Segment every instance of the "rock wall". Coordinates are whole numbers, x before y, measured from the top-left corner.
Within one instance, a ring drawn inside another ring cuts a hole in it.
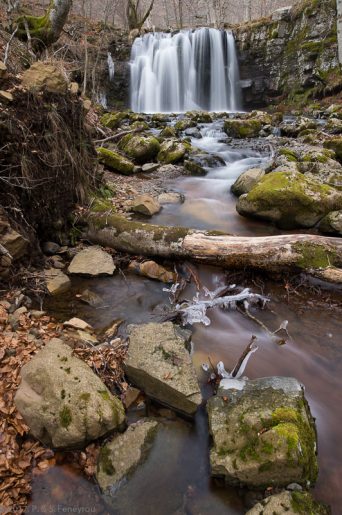
[[[236,26],[233,30],[235,36],[240,65],[240,70],[245,103],[245,107],[255,107],[286,99],[294,103],[303,104],[311,98],[327,96],[342,90],[342,77],[340,73],[338,58],[336,15],[336,0],[307,0],[291,8],[287,8],[276,11],[270,18],[247,24]]]

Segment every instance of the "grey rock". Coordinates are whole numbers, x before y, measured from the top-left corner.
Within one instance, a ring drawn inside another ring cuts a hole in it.
[[[237,196],[247,193],[254,187],[265,174],[264,170],[259,168],[256,168],[247,170],[241,174],[231,187],[231,191]]]
[[[190,355],[186,348],[188,337],[181,329],[169,322],[159,324],[155,323],[129,326],[128,330],[130,342],[124,369],[129,379],[149,396],[178,411],[191,415],[195,413],[202,400],[195,370],[192,363]]]
[[[30,428],[33,435],[43,443],[54,448],[65,448],[81,446],[93,440],[122,425],[125,418],[124,408],[120,400],[112,395],[104,384],[83,361],[72,355],[72,349],[59,339],[54,338],[27,363],[21,370],[21,383],[15,397],[15,403],[19,411]]]
[[[342,210],[338,210],[340,211],[335,211],[331,212],[322,219],[318,226],[320,231],[324,233],[329,233],[338,235],[342,237]]]
[[[51,295],[57,295],[65,292],[69,290],[71,286],[71,282],[67,275],[66,275],[60,270],[52,268],[54,269],[45,270],[44,274],[45,274],[46,285],[48,290]]]
[[[312,496],[309,492],[290,492],[284,491],[279,494],[273,495],[266,498],[257,504],[245,514],[248,515],[295,515],[301,514],[306,515],[329,515],[330,511],[325,505],[314,500]]]
[[[180,193],[176,192],[167,192],[160,194],[158,197],[158,201],[161,205],[164,204],[176,204],[183,203],[185,199],[184,195]]]
[[[295,378],[272,377],[253,380],[223,380],[217,395],[209,400],[207,407],[209,418],[210,432],[213,438],[213,447],[210,454],[211,469],[214,476],[224,476],[228,483],[234,485],[242,484],[249,487],[262,488],[266,486],[284,487],[290,483],[295,482],[304,486],[315,483],[318,470],[316,451],[316,432],[314,423],[300,383]]]
[[[147,163],[142,166],[142,172],[147,173],[155,171],[160,167],[160,164],[158,163]]]
[[[57,243],[51,242],[44,242],[42,246],[42,251],[43,249],[44,254],[51,256],[59,252],[61,247]]]
[[[104,275],[113,275],[116,268],[111,255],[104,251],[100,247],[94,246],[93,247],[89,247],[77,253],[71,262],[68,268],[68,272],[71,274],[85,275],[94,277]]]

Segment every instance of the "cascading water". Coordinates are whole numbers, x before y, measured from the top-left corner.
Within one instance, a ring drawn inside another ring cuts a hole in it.
[[[112,81],[114,80],[115,72],[115,65],[114,61],[110,52],[108,52],[107,59],[108,68],[109,80]]]
[[[189,30],[180,32],[174,35],[166,33],[150,33],[136,39],[133,45],[131,55],[131,107],[133,111],[150,113],[155,112],[182,112],[196,109],[212,111],[236,111],[241,109],[238,62],[236,55],[234,38],[230,31],[202,28],[194,31]]]

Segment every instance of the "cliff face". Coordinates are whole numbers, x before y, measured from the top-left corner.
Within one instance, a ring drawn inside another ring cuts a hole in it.
[[[336,18],[336,0],[305,0],[300,6],[276,11],[271,18],[235,27],[233,31],[235,36],[240,65],[240,70],[245,103],[246,108],[266,105],[273,101],[287,100],[300,104],[304,104],[311,98],[320,98],[337,92],[342,89],[342,77],[338,61]]]

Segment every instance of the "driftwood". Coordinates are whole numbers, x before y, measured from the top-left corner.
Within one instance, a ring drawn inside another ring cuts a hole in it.
[[[318,275],[323,279],[322,269],[336,270],[334,277],[341,277],[341,272],[337,269],[342,268],[342,239],[308,234],[289,234],[276,236],[256,237],[247,237],[233,236],[215,231],[202,231],[181,227],[167,227],[132,221],[117,215],[90,217],[87,238],[91,241],[124,252],[148,256],[188,259],[203,263],[217,265],[224,268],[237,269],[249,268],[259,270],[278,272],[297,269],[315,274],[314,270],[319,270]]]

